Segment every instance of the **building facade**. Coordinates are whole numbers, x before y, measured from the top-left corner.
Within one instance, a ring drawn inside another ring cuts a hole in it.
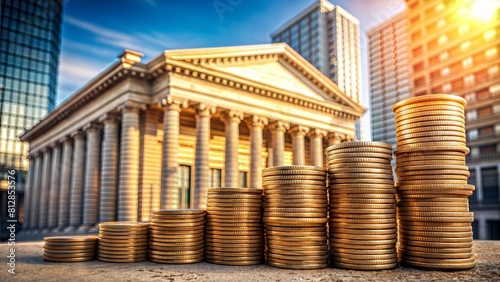
[[[325,0],[321,0],[313,4],[287,22],[271,35],[273,42],[284,42],[288,44],[319,70],[337,84],[341,90],[345,92],[347,96],[357,102],[360,102],[361,92],[361,70],[360,47],[359,21],[344,9]]]
[[[410,90],[410,78],[408,50],[408,32],[406,12],[402,12],[378,26],[368,31],[369,45],[370,81],[370,103],[372,135],[372,140],[392,144],[394,150],[396,147],[396,136],[394,114],[391,107],[398,101],[411,97]]]
[[[411,78],[411,92],[414,97],[429,93],[451,93],[465,98],[468,103],[466,110],[466,123],[467,143],[471,151],[468,156],[467,163],[471,172],[470,183],[476,185],[476,191],[470,198],[470,208],[475,214],[474,230],[476,238],[485,239],[500,239],[500,70],[500,20],[498,7],[490,6],[486,7],[482,1],[451,1],[435,0],[431,1],[407,0]],[[485,17],[493,9],[492,18]],[[480,14],[473,12],[480,10]]]
[[[91,81],[20,138],[30,144],[30,167],[25,227],[30,230],[47,230],[85,231],[104,221],[149,221],[152,210],[163,208],[205,208],[208,187],[261,187],[261,169],[267,166],[300,164],[324,166],[324,149],[327,145],[354,139],[356,119],[365,111],[359,104],[349,98],[330,80],[284,43],[267,45],[166,51],[161,55],[147,63],[141,63],[141,53],[126,51],[120,55],[120,60]]]
[[[33,126],[55,107],[56,101],[57,78],[61,36],[62,10],[62,1],[58,0],[37,1],[33,0],[0,0],[0,7],[0,113],[0,201],[2,207],[7,207],[8,171],[15,170],[18,210],[23,208],[22,204],[23,192],[28,165],[28,144],[20,141],[19,137],[24,130]],[[2,222],[2,236],[6,230],[4,227],[7,209],[2,208],[1,214]]]

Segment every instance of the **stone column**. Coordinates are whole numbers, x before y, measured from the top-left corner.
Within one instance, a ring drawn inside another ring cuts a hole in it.
[[[87,135],[87,141],[85,173],[84,195],[83,216],[83,223],[82,230],[86,231],[98,222],[99,204],[99,188],[100,168],[101,134],[102,125],[96,123],[91,123],[84,128]]]
[[[291,128],[290,133],[292,134],[293,156],[293,164],[296,165],[305,165],[305,137],[307,133],[311,130],[307,127],[302,126],[298,125]]]
[[[247,121],[247,123],[250,128],[250,171],[249,169],[250,177],[250,188],[262,188],[262,158],[263,136],[263,129],[268,123],[268,119],[257,116],[253,116],[252,119]]]
[[[207,190],[210,180],[209,154],[210,140],[210,123],[211,115],[215,112],[215,108],[204,104],[199,104],[196,109],[196,141],[195,164],[194,195],[195,193],[194,202],[194,208],[204,209],[206,208],[207,194]]]
[[[41,185],[39,201],[40,201],[39,206],[39,215],[38,228],[43,229],[47,228],[48,204],[50,184],[50,177],[51,155],[52,151],[48,147],[43,149],[43,163],[41,171]],[[42,230],[45,232],[48,230]]]
[[[110,113],[98,120],[104,124],[104,129],[102,150],[101,167],[100,191],[99,208],[99,222],[116,221],[117,201],[118,169],[119,149],[119,116],[116,114]]]
[[[140,220],[144,222],[149,222],[151,219],[151,213],[153,209],[153,200],[160,195],[161,175],[161,148],[158,144],[158,129],[160,113],[160,109],[152,107],[150,107],[143,113],[141,121],[141,126],[140,171],[140,187],[141,209]]]
[[[32,188],[33,186],[32,201],[30,219],[30,229],[37,229],[39,226],[39,204],[41,184],[41,176],[42,160],[42,156],[38,151],[35,155],[34,175],[33,182]]]
[[[71,182],[70,203],[69,223],[69,227],[64,231],[68,232],[72,232],[81,224],[82,220],[83,189],[84,185],[85,159],[86,142],[85,137],[85,133],[79,130],[71,135],[74,141],[74,150]]]
[[[222,114],[221,120],[225,123],[225,180],[224,187],[238,187],[238,158],[239,136],[239,125],[243,117],[243,113],[239,112],[231,111],[227,111]]]
[[[285,141],[285,137],[284,135],[287,129],[291,126],[287,123],[279,121],[275,121],[270,124],[270,129],[272,133],[273,139],[273,166],[282,166],[284,162]]]
[[[328,142],[329,146],[335,145],[340,143],[345,139],[345,135],[344,135],[337,133],[329,133],[327,137],[328,138]]]
[[[273,141],[272,139],[274,138],[271,133],[270,139],[267,140],[267,151],[268,155],[267,158],[266,167],[272,167],[274,163],[273,148]]]
[[[310,157],[311,165],[323,167],[324,166],[324,162],[323,157],[325,153],[324,154],[323,145],[323,138],[326,134],[326,132],[321,130],[315,129],[309,132],[308,136],[310,140]]]
[[[120,167],[118,193],[118,221],[138,221],[139,189],[139,152],[140,146],[139,113],[141,109],[145,109],[141,105],[131,102],[127,102],[119,108],[122,113],[121,143],[120,152]]]
[[[34,160],[31,154],[28,158],[29,162],[29,169],[27,173],[27,181],[25,190],[24,195],[24,207],[25,207],[23,215],[23,229],[26,230],[30,229],[30,221],[31,217],[30,216],[31,208],[32,202],[31,204],[32,198],[33,188],[32,187],[34,183],[33,180],[34,164]]]
[[[183,101],[173,100],[170,96],[162,101],[165,106],[164,121],[164,133],[162,145],[162,157],[161,196],[160,205],[162,209],[174,209],[179,208],[178,170],[179,133],[180,127],[180,115],[181,107],[187,107],[187,102]]]
[[[61,167],[61,175],[60,188],[58,216],[58,220],[57,229],[62,230],[69,225],[69,206],[71,182],[72,167],[73,151],[73,141],[70,137],[66,137],[62,140],[63,152]]]
[[[61,160],[61,148],[59,143],[56,142],[51,145],[52,151],[52,159],[50,181],[50,192],[48,206],[49,204],[48,213],[48,228],[52,229],[57,226],[57,221],[59,200],[60,190],[59,192],[60,186]]]

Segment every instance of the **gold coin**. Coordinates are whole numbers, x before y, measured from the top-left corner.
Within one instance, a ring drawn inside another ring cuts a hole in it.
[[[267,208],[266,207],[265,212],[271,212],[290,213],[325,213],[327,212],[327,208],[326,207],[322,208],[306,208],[308,207],[300,208],[282,208],[276,207],[278,208]]]
[[[295,256],[286,254],[282,254],[270,252],[267,252],[267,258],[280,259],[292,261],[321,261],[326,260],[328,259],[328,255],[327,253],[323,254],[315,254],[307,255]]]
[[[98,253],[98,259],[104,258],[109,259],[141,259],[145,260],[147,255],[147,252],[139,254],[129,254],[131,255],[123,254],[115,254],[117,255],[108,254]]]
[[[129,263],[145,261],[147,256],[135,258],[110,258],[98,256],[98,260],[105,262],[118,263]]]
[[[362,211],[358,213],[369,212],[379,212],[383,212],[386,210],[395,210],[396,206],[397,205],[393,203],[385,204],[364,204],[345,202],[337,202],[335,203],[330,205],[330,210],[346,210],[351,211],[360,210]]]
[[[296,194],[303,195],[322,195],[326,197],[327,193],[327,191],[326,186],[322,186],[324,187],[324,189],[304,190],[299,190],[293,189],[295,190],[289,189],[266,189],[265,195],[277,194],[286,195]]]
[[[251,234],[240,235],[222,234],[210,233],[206,233],[205,235],[205,239],[218,239],[223,240],[221,239],[236,240],[261,240],[263,237],[263,233]]]
[[[273,171],[292,170],[309,170],[324,171],[323,167],[314,166],[302,165],[291,165],[287,166],[276,166],[264,168],[262,171],[265,173]]]
[[[344,239],[366,240],[386,240],[390,239],[397,238],[397,233],[387,234],[377,235],[379,234],[370,234],[367,232],[364,234],[346,234],[338,232],[330,232],[330,237]]]
[[[461,107],[465,108],[467,104],[465,99],[461,97],[453,95],[447,94],[430,94],[408,98],[400,101],[394,104],[392,110],[396,113],[402,110],[409,108],[413,108],[419,106],[434,106],[438,104],[454,105],[456,104]]]
[[[465,136],[466,131],[463,126],[436,126],[432,127],[420,127],[403,130],[398,131],[396,134],[396,140],[402,140],[410,138],[419,138],[427,136],[438,136],[442,133],[442,135]]]
[[[330,247],[332,250],[338,248],[348,249],[363,250],[386,250],[391,249],[389,250],[394,251],[396,247],[396,243],[371,245],[371,246],[357,244],[345,243],[341,243],[333,242],[334,241],[330,242]]]
[[[361,205],[367,205],[368,208],[370,204],[371,205],[375,205],[388,204],[395,205],[397,201],[395,197],[387,198],[377,198],[373,199],[367,198],[356,198],[348,197],[348,195],[336,196],[334,194],[330,196],[330,206],[334,207],[337,206],[341,206],[350,204]]]
[[[447,151],[445,150],[453,151],[462,152],[467,155],[470,151],[468,147],[463,146],[463,144],[459,142],[429,142],[424,145],[426,146],[420,145],[407,145],[403,147],[398,147],[397,152],[396,150],[395,154],[410,152],[413,152],[417,150],[420,151]]]
[[[199,253],[201,254],[191,255],[162,255],[152,254],[148,254],[148,261],[149,259],[166,260],[195,260],[200,262],[202,261],[204,256],[203,253]]]
[[[378,214],[372,213],[366,214],[368,213],[360,213],[356,214],[346,213],[337,213],[333,214],[330,214],[330,218],[347,219],[395,219],[396,217],[396,213]]]
[[[196,256],[203,255],[203,248],[201,248],[197,250],[190,250],[174,251],[158,250],[152,249],[148,249],[148,255],[170,256],[183,256],[181,255],[190,256]]]
[[[358,181],[364,178],[365,179],[383,179],[393,181],[393,176],[391,172],[391,174],[367,173],[366,173],[344,172],[346,173],[337,173],[329,175],[329,179],[334,181],[342,179],[349,179],[350,181],[349,183],[362,183],[365,181]]]
[[[396,127],[424,122],[429,122],[434,121],[439,122],[443,121],[448,122],[461,122],[465,123],[465,119],[464,115],[449,115],[445,116],[441,115],[423,116],[411,118],[406,118],[402,119],[396,120],[395,119]]]
[[[410,184],[407,182],[412,181],[423,181],[418,184],[416,185],[433,184],[437,184],[439,183],[435,181],[442,180],[454,180],[458,183],[463,184],[467,184],[466,180],[467,180],[469,176],[468,175],[450,174],[424,174],[424,173],[420,175],[412,175],[402,176],[398,174],[398,176],[400,183],[405,184]],[[458,180],[463,180],[459,183]]]
[[[416,241],[410,240],[400,239],[400,244],[406,247],[407,246],[412,246],[430,248],[471,248],[472,246],[472,241],[470,242],[458,242],[460,243],[455,242],[451,243],[447,242],[438,242],[420,241]]]
[[[373,255],[391,255],[397,252],[395,248],[383,249],[368,249],[363,247],[359,249],[350,248],[332,247],[330,251],[333,255],[337,254],[342,256],[347,254],[350,255],[360,255],[364,256]]]
[[[265,187],[268,185],[293,185],[297,184],[306,185],[311,185],[326,186],[326,179],[322,179],[324,180],[275,180],[263,181],[263,186]]]
[[[443,236],[445,235],[438,237],[427,237],[421,236],[405,235],[407,234],[401,232],[399,236],[400,236],[401,239],[407,240],[418,241],[430,242],[449,243],[465,243],[472,242],[473,240],[472,236],[468,237],[463,237],[459,238],[457,237],[447,238]]]
[[[333,226],[330,229],[330,234],[342,234],[363,235],[367,234],[372,235],[388,235],[397,234],[397,229],[395,228],[381,229],[360,229],[344,228]]]
[[[429,159],[450,158],[457,157],[464,158],[464,152],[460,151],[452,150],[444,150],[438,151],[434,150],[430,150],[428,151],[418,151],[402,152],[398,152],[396,151],[397,158],[403,158],[422,157],[426,157]]]
[[[353,178],[347,178],[341,179],[333,178],[329,178],[329,184],[331,188],[334,188],[336,184],[350,184],[354,185],[359,184],[383,184],[394,185],[394,180],[392,179],[385,179],[377,178],[379,179],[367,178],[357,178],[359,179]]]
[[[330,239],[331,243],[336,244],[357,245],[373,245],[371,246],[379,245],[383,245],[396,244],[397,242],[397,238],[385,239],[379,239],[363,240],[355,239],[339,238],[333,237],[331,238]]]
[[[474,221],[474,220],[473,216],[465,217],[467,216],[457,217],[448,217],[442,216],[438,217],[426,216],[428,217],[420,216],[409,216],[403,215],[405,216],[398,215],[400,219],[400,220],[409,221],[430,222],[454,223],[470,223]]]
[[[207,189],[209,195],[212,194],[252,194],[261,195],[263,191],[262,189],[252,188],[239,188],[226,187],[222,188],[208,188],[208,191]]]
[[[375,188],[376,189],[393,189],[395,188],[393,184],[385,184],[367,183],[355,183],[351,184],[338,184],[330,185],[332,189],[345,188],[351,188],[362,189],[366,188],[371,189]]]
[[[274,249],[274,252],[277,252],[277,250],[288,251],[298,251],[315,252],[313,251],[320,252],[324,252],[328,251],[328,247],[325,242],[325,244],[307,244],[309,245],[302,244],[298,245],[297,243],[285,244],[281,241],[271,240],[273,241],[268,241],[267,244],[268,249]]]
[[[212,200],[237,199],[244,199],[258,201],[262,198],[262,194],[247,194],[237,193],[239,194],[233,193],[235,194],[227,193],[219,193],[215,194],[208,194],[207,199],[208,201]]]
[[[205,243],[208,247],[208,245],[216,246],[237,247],[254,247],[259,245],[263,245],[264,240],[262,235],[262,238],[252,239],[241,239],[225,238],[227,237],[222,238],[218,238],[206,237],[205,239]],[[230,240],[230,243],[227,242]]]
[[[400,248],[399,247],[399,252],[402,257],[415,257],[441,259],[465,259],[473,257],[473,253],[472,252],[460,253],[433,253],[423,252],[411,251]]]
[[[324,181],[326,178],[326,174],[324,175],[318,175],[320,176],[312,175],[280,175],[266,176],[262,177],[263,183],[274,181],[289,180],[317,180]]]
[[[420,190],[418,189],[427,190],[447,190],[452,189],[469,190],[473,191],[475,188],[475,186],[466,184],[467,185],[446,184],[427,184],[423,185],[399,185],[398,189],[401,190]]]
[[[72,258],[55,258],[46,256],[42,256],[45,261],[54,262],[71,263],[75,262],[79,262],[90,261],[95,259],[95,256],[84,257]]]
[[[318,232],[297,232],[293,233],[287,232],[283,232],[270,230],[266,230],[266,235],[278,236],[287,237],[306,237],[311,236],[313,237],[318,236],[322,236],[326,237],[328,235],[327,234],[326,230]]]
[[[193,234],[181,234],[177,235],[165,233],[159,233],[150,233],[149,239],[154,239],[159,238],[157,239],[161,239],[180,240],[178,239],[186,240],[190,240],[202,238],[204,233],[202,232],[197,233]]]
[[[176,216],[181,215],[203,215],[205,212],[205,210],[197,209],[169,209],[171,210],[165,209],[167,210],[153,210],[152,213],[154,215],[163,215],[167,216],[174,215]]]
[[[143,249],[138,249],[133,251],[127,250],[109,250],[99,249],[98,251],[98,255],[106,257],[112,257],[131,256],[142,256],[146,254],[147,252],[147,248],[141,248]]]
[[[404,177],[416,175],[434,175],[432,174],[444,175],[448,176],[450,174],[464,175],[468,177],[470,174],[466,166],[465,168],[441,169],[437,170],[433,169],[422,169],[418,170],[408,171],[401,170],[397,172],[398,176]]]
[[[398,206],[398,211],[405,213],[410,212],[468,212],[469,210],[468,206],[462,207],[439,206],[424,207],[406,206],[405,206],[400,206],[399,208]]]
[[[392,170],[392,166],[390,164],[380,163],[355,163],[348,162],[344,163],[337,163],[329,164],[328,166],[328,170],[333,170],[339,168],[376,168],[381,169]]]
[[[338,149],[348,148],[365,147],[376,147],[383,148],[391,150],[392,149],[392,145],[387,143],[370,141],[351,141],[349,142],[344,142],[330,146],[325,150],[327,152]]]
[[[472,247],[464,247],[466,248],[461,247],[457,248],[457,247],[446,248],[422,247],[407,245],[400,245],[399,248],[404,250],[407,251],[411,251],[427,253],[430,255],[451,254],[457,254],[472,253],[473,251]]]
[[[375,164],[390,165],[391,163],[391,159],[384,158],[364,157],[353,157],[347,156],[349,157],[339,158],[337,157],[333,158],[327,158],[327,162],[329,166],[333,165],[342,164],[349,164],[353,163],[357,164],[364,163],[370,163]]]
[[[405,172],[406,171],[427,170],[459,170],[468,171],[468,167],[464,165],[463,166],[455,165],[418,165],[420,166],[414,165],[411,165],[407,166],[402,166],[397,168],[397,171]]]
[[[285,244],[289,244],[289,242],[298,242],[307,244],[311,244],[318,245],[326,245],[326,243],[328,239],[326,235],[327,234],[312,236],[314,235],[303,236],[299,237],[298,235],[296,236],[284,236],[274,235],[268,234],[266,238],[269,242],[270,241],[277,243],[279,242]]]
[[[331,153],[327,155],[327,158],[328,164],[330,160],[343,161],[343,159],[348,158],[377,158],[389,160],[392,160],[393,156],[392,153],[384,153],[364,152],[361,152],[357,153]]]
[[[375,255],[358,255],[343,253],[337,253],[330,256],[332,261],[350,263],[357,264],[370,265],[377,264],[393,263],[397,262],[397,253],[394,247],[394,252],[389,254]]]
[[[299,224],[310,225],[308,224],[317,225],[326,224],[328,221],[327,217],[323,218],[296,218],[276,217],[267,217],[263,218],[264,223],[268,224],[273,223],[278,223],[281,225],[301,225]]]
[[[111,248],[139,248],[147,245],[147,241],[135,242],[127,242],[125,243],[113,241],[111,243],[100,241],[99,240],[98,247],[98,248],[102,248],[100,247],[105,246]]]
[[[297,233],[306,232],[326,232],[326,226],[305,227],[289,226],[266,226],[266,230],[270,230],[280,232],[284,232],[293,234]]]
[[[221,260],[211,259],[207,258],[206,261],[213,264],[229,265],[234,266],[245,266],[261,264],[262,263],[262,259],[256,260],[238,261],[230,260]]]
[[[356,270],[366,271],[387,270],[396,268],[398,265],[398,263],[387,264],[369,265],[350,264],[346,263],[335,262],[331,262],[331,266],[338,268]]]
[[[330,218],[331,225],[332,224],[342,223],[353,224],[381,224],[385,224],[396,223],[396,220],[397,221],[395,217],[389,218],[346,218],[332,217],[334,218]]]
[[[163,250],[177,251],[186,250],[198,249],[203,248],[204,242],[203,238],[202,240],[190,242],[169,242],[163,243],[165,242],[150,241],[148,246],[152,249]]]
[[[469,263],[455,264],[442,264],[430,263],[418,262],[406,260],[405,260],[400,263],[405,266],[416,267],[432,270],[466,270],[474,268],[476,266],[476,262]]]
[[[465,115],[463,109],[458,110],[452,109],[454,110],[438,110],[436,111],[432,110],[412,112],[408,112],[408,111],[401,114],[395,115],[395,119],[396,123],[400,121],[411,120],[419,118],[423,118],[422,119],[426,117],[430,119],[434,119],[436,117],[443,117],[444,119],[447,117],[460,117],[464,119],[465,119]]]
[[[450,264],[452,264],[474,263],[476,260],[473,255],[467,258],[460,258],[456,259],[448,258],[449,259],[441,258],[432,258],[413,256],[409,255],[405,255],[403,256],[402,257],[402,261],[407,261],[426,263]]]
[[[228,247],[226,246],[220,247],[212,245],[207,245],[205,249],[208,252],[223,252],[227,254],[229,256],[233,256],[233,254],[245,253],[248,252],[248,253],[259,252],[263,253],[264,249],[263,245],[262,245],[258,247]]]
[[[442,184],[467,185],[467,180],[466,178],[465,180],[463,176],[460,176],[461,179],[429,179],[409,180],[401,180],[400,178],[400,181],[395,183],[395,186],[416,185],[424,185],[428,184],[433,185]]]
[[[326,199],[326,193],[325,196],[322,192],[322,194],[267,194],[265,195],[265,199],[266,203],[269,199],[309,199],[313,200],[320,199],[318,200],[325,199]]]
[[[385,259],[380,259],[376,260],[374,259],[370,260],[370,259],[366,260],[356,259],[350,259],[333,255],[330,258],[331,263],[344,263],[362,265],[380,265],[395,264],[399,263],[397,258]]]
[[[95,252],[96,248],[96,246],[89,247],[77,249],[66,248],[62,249],[58,248],[51,248],[44,245],[43,248],[45,252],[52,253],[56,253],[65,254],[70,253],[89,252]]]
[[[280,255],[281,254],[276,255],[268,251],[267,256],[267,261],[270,262],[278,262],[285,263],[289,265],[300,265],[309,264],[322,263],[326,264],[327,262],[328,257],[327,256],[323,256],[319,259],[299,260],[296,259],[296,257],[284,258]]]
[[[398,192],[398,196],[403,199],[406,198],[428,198],[443,195],[457,195],[468,196],[472,195],[473,191],[474,190],[459,190],[447,189],[437,190],[431,189],[427,189],[425,190],[399,190]]]
[[[287,263],[277,262],[272,260],[270,261],[268,260],[267,264],[275,267],[289,269],[299,269],[308,270],[325,268],[327,267],[327,263],[308,264],[292,265],[291,265]]]
[[[461,141],[466,139],[466,135],[464,132],[456,131],[425,131],[417,133],[401,135],[396,139],[398,139],[397,144],[415,143],[426,142],[425,140],[434,141],[446,141],[444,140],[453,141]],[[445,139],[434,139],[439,137]]]
[[[303,201],[299,202],[293,201],[287,201],[285,202],[281,201],[277,201],[274,199],[268,201],[267,200],[264,208],[266,209],[273,208],[316,208],[327,209],[327,200],[325,196],[325,200],[319,201],[321,202],[316,201],[312,202],[308,201]]]
[[[54,250],[72,250],[91,249],[95,249],[95,248],[97,244],[95,243],[88,244],[68,245],[61,244],[50,242],[46,242],[44,245],[45,248],[48,248]]]
[[[345,193],[347,194],[330,193],[329,197],[332,199],[336,200],[338,198],[348,199],[349,198],[354,198],[373,199],[395,199],[395,193],[381,194],[375,194],[377,193],[371,194],[353,194]]]
[[[437,212],[431,211],[427,212],[421,211],[412,211],[408,212],[398,212],[398,215],[408,217],[406,216],[415,217],[453,217],[460,218],[464,217],[469,218],[474,216],[474,212]]]
[[[90,251],[86,252],[81,252],[63,253],[53,252],[46,250],[44,250],[43,255],[48,257],[55,258],[69,258],[84,257],[95,256],[96,253],[95,250]]]
[[[230,223],[224,222],[217,222],[207,221],[205,228],[208,230],[208,229],[213,228],[226,228],[230,229],[233,228],[239,230],[245,228],[256,227],[254,228],[260,227],[264,226],[263,225],[261,221],[241,222],[228,222]]]
[[[395,207],[387,209],[367,209],[361,208],[353,209],[342,207],[338,207],[336,204],[337,208],[331,208],[330,211],[330,216],[340,214],[389,214],[395,216],[396,216],[396,211]]]
[[[291,212],[275,212],[271,211],[267,212],[267,211],[262,215],[265,217],[284,217],[288,218],[292,217],[309,218],[326,218],[327,216],[327,211],[321,212],[299,212],[295,213]]]
[[[358,153],[377,153],[392,154],[392,148],[384,147],[385,148],[379,147],[367,146],[365,147],[358,147],[344,148],[331,150],[326,152],[327,155],[349,153],[355,155]]]
[[[345,168],[341,168],[329,169],[329,175],[333,174],[333,175],[337,174],[348,173],[358,173],[362,174],[366,173],[381,174],[387,174],[392,175],[392,169],[369,168],[351,168],[347,167]]]
[[[400,233],[403,235],[407,236],[428,237],[449,238],[471,238],[473,235],[472,231],[464,232],[430,232],[416,231],[400,229]]]
[[[421,163],[426,165],[431,163],[446,164],[446,162],[451,162],[460,163],[461,165],[466,164],[465,158],[465,154],[461,153],[461,156],[434,155],[432,156],[414,156],[406,157],[400,156],[396,157],[396,162],[397,166],[410,165]]]
[[[400,222],[400,230],[414,231],[431,232],[467,232],[472,231],[472,227],[469,223],[468,226],[429,226],[413,225],[410,223],[406,224]]]
[[[420,112],[436,112],[445,111],[464,112],[464,108],[461,104],[460,106],[455,105],[439,104],[441,105],[433,106],[429,106],[412,108],[404,110],[398,112],[397,116],[404,116],[408,114],[412,114]]]
[[[116,221],[114,222],[103,222],[99,224],[99,229],[104,228],[115,229],[126,230],[138,228],[139,229],[143,229],[148,227],[149,223],[136,222]]]
[[[168,259],[162,259],[148,258],[148,260],[155,263],[168,264],[187,264],[198,263],[203,261],[203,258],[195,259],[181,259],[177,260],[177,259],[172,260]]]
[[[284,169],[286,170],[263,171],[262,173],[263,177],[281,175],[315,175],[326,176],[326,171],[322,170],[288,170]]]
[[[438,127],[447,126],[451,126],[465,128],[465,125],[463,120],[429,120],[427,121],[423,121],[404,124],[397,124],[396,127],[396,134],[397,134],[403,131],[410,130],[414,130],[417,128],[425,128],[425,130],[431,130]]]
[[[167,222],[155,223],[152,227],[151,225],[150,229],[155,230],[168,230],[172,228],[173,227],[177,227],[177,230],[182,229],[190,228],[195,229],[202,227],[204,223],[205,222],[202,221],[198,222]]]
[[[224,261],[241,261],[258,260],[262,260],[264,256],[263,255],[263,254],[249,256],[245,256],[241,255],[236,257],[229,257],[225,255],[220,256],[218,255],[213,255],[209,253],[206,253],[205,255],[205,259],[210,259]]]
[[[389,189],[380,188],[382,189],[374,188],[339,188],[335,186],[333,187],[335,188],[330,189],[330,195],[335,194],[387,194],[391,194],[395,195],[396,194],[396,190],[394,187]]]
[[[97,236],[52,236],[50,237],[44,237],[44,241],[46,242],[61,243],[68,243],[83,242],[94,243],[94,245],[97,241]]]

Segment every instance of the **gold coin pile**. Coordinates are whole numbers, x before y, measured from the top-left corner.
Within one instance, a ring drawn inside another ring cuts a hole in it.
[[[326,186],[326,172],[322,167],[295,165],[293,166],[277,166],[263,169],[263,184],[265,196],[264,218],[267,247],[266,258],[269,265],[282,268],[297,269],[317,269],[327,267],[328,255],[327,221],[328,201]]]
[[[379,142],[354,141],[337,144],[326,148],[329,180],[329,203],[330,253],[330,264],[334,267],[356,270],[382,270],[396,268],[398,263],[396,246],[397,242],[396,195],[391,164],[392,156],[392,145]]]
[[[179,209],[177,210],[165,210],[153,211],[152,218],[149,227],[149,239],[148,260],[157,263],[178,264],[195,263],[203,261],[204,243],[204,233],[205,211],[197,209]]]
[[[125,262],[137,262],[146,260],[148,241],[148,229],[149,223],[133,222],[104,222],[99,224],[98,251],[98,259],[105,262],[116,262],[120,263]]]
[[[473,268],[476,263],[472,250],[473,238],[471,224],[475,218],[469,210],[467,197],[473,193],[475,186],[466,184],[469,172],[465,162],[465,156],[469,151],[466,145],[464,109],[467,103],[463,98],[451,95],[433,94],[406,99],[397,103],[393,107],[396,121],[397,143],[396,157],[398,182],[397,186],[400,247],[399,249],[400,261],[403,265],[438,270],[460,270]]]
[[[262,215],[263,203],[262,189],[240,188],[213,188],[208,189],[207,210],[206,209],[207,217],[205,231],[205,260],[210,263],[228,265],[253,265],[262,263],[263,259],[264,247]]]
[[[43,248],[44,250],[43,256],[44,260],[52,262],[81,262],[95,259],[97,241],[97,237],[93,236],[86,237],[82,236],[81,237],[73,236],[58,236],[54,237],[44,237],[44,244]]]

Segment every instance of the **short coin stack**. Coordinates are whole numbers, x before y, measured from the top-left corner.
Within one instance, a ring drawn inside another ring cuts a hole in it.
[[[393,107],[396,121],[397,143],[396,155],[398,183],[397,183],[400,244],[399,252],[401,264],[409,266],[440,270],[458,270],[474,268],[476,262],[472,250],[472,229],[473,213],[469,212],[467,196],[473,194],[474,186],[466,184],[469,173],[465,161],[465,156],[469,151],[466,145],[464,109],[466,105],[465,99],[452,95],[434,94],[411,98],[396,103]]]
[[[152,218],[149,227],[149,240],[148,259],[153,262],[159,263],[176,264],[194,263],[203,261],[204,243],[204,233],[205,211],[197,209],[181,209],[177,210],[165,210],[153,211]]]
[[[104,222],[99,224],[98,253],[98,259],[107,262],[137,262],[146,260],[148,240],[148,227],[149,223],[131,222]]]
[[[44,251],[43,256],[44,260],[54,262],[81,262],[95,259],[97,241],[97,237],[93,236],[92,237],[62,236],[56,237],[45,237],[44,240],[45,243],[43,247]]]
[[[392,146],[386,143],[376,142],[353,141],[337,144],[326,148],[329,178],[329,194],[330,200],[329,207],[330,249],[331,253],[330,260],[331,266],[340,268],[358,270],[382,270],[396,268],[398,262],[396,249],[397,237],[396,198],[391,164],[392,156]]]
[[[297,165],[293,166],[277,166],[263,169],[263,182],[265,197],[264,220],[266,231],[267,253],[267,263],[272,266],[283,268],[298,269],[315,269],[327,267],[328,254],[327,221],[328,201],[326,186],[326,171],[321,167]]]
[[[264,250],[263,227],[262,218],[263,198],[261,189],[243,188],[212,188],[208,189],[207,210],[207,217],[205,233],[206,246],[205,255],[206,261],[214,264],[233,265],[252,265],[262,263]]]

